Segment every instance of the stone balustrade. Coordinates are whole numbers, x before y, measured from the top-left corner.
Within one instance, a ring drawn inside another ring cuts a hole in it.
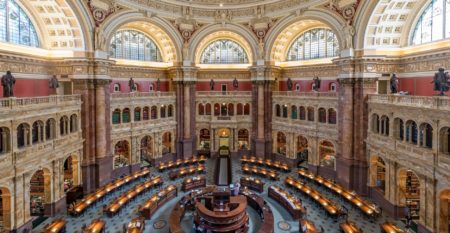
[[[81,95],[53,95],[51,96],[35,97],[31,97],[17,98],[13,97],[0,99],[0,109],[2,112],[9,109],[13,110],[23,108],[27,108],[27,109],[31,108],[35,109],[36,108],[47,108],[50,106],[54,107],[64,105],[62,106],[71,105],[81,105]]]
[[[450,110],[450,98],[441,96],[412,96],[404,95],[406,96],[396,95],[369,95],[369,101],[368,99],[369,104],[387,104],[399,106],[416,107],[420,108],[435,109]]]

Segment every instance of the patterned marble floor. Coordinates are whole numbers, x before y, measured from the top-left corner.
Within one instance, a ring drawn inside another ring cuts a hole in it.
[[[155,189],[142,195],[137,198],[124,209],[121,213],[114,217],[110,218],[103,214],[101,209],[103,205],[109,203],[112,198],[116,197],[125,192],[136,184],[136,182],[126,186],[120,191],[118,191],[94,207],[89,209],[83,216],[77,217],[72,217],[62,214],[48,219],[35,228],[32,232],[41,232],[44,225],[50,222],[55,218],[64,218],[68,221],[67,226],[67,232],[72,233],[81,233],[81,228],[84,224],[88,225],[93,219],[100,218],[106,221],[106,233],[117,233],[122,232],[123,225],[128,223],[132,218],[137,217],[137,213],[138,205],[142,203],[157,191]],[[326,233],[338,233],[338,222],[326,217],[325,213],[308,198],[306,198],[283,184],[284,179],[288,174],[297,177],[293,168],[293,172],[289,174],[280,173],[280,181],[272,181],[266,180],[265,190],[271,185],[278,185],[295,194],[301,198],[303,203],[307,209],[307,218],[315,223],[318,227],[322,226]],[[379,228],[379,224],[387,220],[396,222],[399,226],[404,227],[403,223],[399,222],[384,214],[375,222],[371,222],[356,209],[352,207],[349,203],[343,201],[330,192],[319,187],[311,182],[310,185],[324,192],[328,197],[349,210],[349,220],[354,221],[366,233],[375,233],[380,232]],[[262,195],[271,207],[274,215],[275,223],[274,230],[278,233],[298,232],[298,223],[291,218],[287,211],[274,201],[267,196],[267,190]],[[151,220],[146,221],[146,227],[145,232],[154,233],[168,233],[168,220],[171,210],[175,203],[186,193],[179,191],[178,197],[163,206]],[[243,175],[240,162],[237,158],[232,160],[232,171],[233,181],[237,181]],[[207,173],[206,175],[208,184],[213,184],[214,178],[215,161],[211,159],[206,162]],[[250,217],[251,232],[255,232],[259,228],[260,222],[258,215],[252,210],[248,210]],[[168,172],[161,173],[164,179],[164,186],[171,184],[177,185],[180,190],[182,178],[172,182],[168,178]],[[182,222],[182,226],[186,226],[186,233],[192,232],[191,228],[192,224],[191,218],[188,213]],[[160,173],[152,168],[152,174]],[[281,230],[280,225],[288,228],[285,230]],[[157,229],[153,226],[158,226]]]

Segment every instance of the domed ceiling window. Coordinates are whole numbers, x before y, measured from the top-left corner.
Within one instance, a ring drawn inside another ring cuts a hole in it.
[[[161,54],[159,49],[153,40],[143,33],[135,30],[121,30],[116,32],[111,40],[110,47],[110,56],[113,58],[132,60],[162,62]]]
[[[0,0],[0,41],[5,42],[22,45],[34,47],[39,47],[39,42],[35,28],[28,16],[14,0]]]
[[[445,38],[450,38],[450,0],[432,0],[429,4],[425,9],[419,19],[414,29],[411,44],[416,45],[426,43],[434,41],[441,40]]]
[[[293,61],[306,60],[338,56],[339,48],[338,40],[336,36],[330,29],[320,28],[316,28],[307,31],[299,35],[294,41],[288,51],[286,61]]]
[[[246,52],[240,45],[233,41],[225,39],[220,39],[222,40],[217,40],[211,43],[206,47],[202,53],[200,61],[201,64],[244,64],[249,63],[248,57]]]

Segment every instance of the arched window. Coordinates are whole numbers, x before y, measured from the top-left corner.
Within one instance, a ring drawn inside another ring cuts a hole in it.
[[[221,110],[220,104],[216,103],[215,105],[214,103],[214,116],[219,116],[220,114],[220,108]]]
[[[306,120],[306,112],[305,107],[301,106],[299,108],[299,119],[302,120]]]
[[[0,1],[0,41],[5,42],[22,45],[34,47],[39,47],[39,42],[35,28],[33,24],[28,16],[14,0],[6,0]]]
[[[173,117],[173,105],[169,105],[168,108],[167,117]]]
[[[224,39],[214,41],[207,46],[202,53],[200,61],[201,64],[245,64],[249,62],[246,52],[239,44],[233,41]]]
[[[314,121],[314,108],[312,107],[308,107],[307,109],[308,121]]]
[[[389,118],[387,116],[383,116],[381,117],[380,128],[381,128],[380,131],[381,134],[387,136],[389,135]]]
[[[440,151],[448,155],[450,155],[450,127],[443,127],[440,131],[440,141],[439,143],[440,147]]]
[[[234,114],[234,105],[231,103],[229,103],[228,106],[228,114],[229,116],[233,116]]]
[[[24,123],[21,123],[17,128],[17,144],[18,148],[25,147],[23,146],[28,146],[30,143],[29,139],[30,135],[30,128],[28,124]]]
[[[151,109],[151,119],[157,119],[157,107],[156,106],[152,106]]]
[[[9,129],[5,127],[0,127],[0,154],[8,152],[10,147],[9,148],[9,144],[10,136]]]
[[[328,123],[331,124],[336,124],[337,120],[337,114],[335,110],[331,108],[329,109],[328,110]]]
[[[329,29],[321,28],[316,28],[307,31],[299,35],[294,41],[291,45],[288,51],[286,60],[289,61],[307,60],[314,59],[330,57],[334,57],[338,55],[339,47],[338,41],[336,36],[333,31]]]
[[[416,24],[413,34],[411,44],[416,45],[426,43],[439,40],[446,38],[450,38],[450,1],[446,0],[432,0],[429,4],[425,9]]]
[[[418,134],[417,124],[413,121],[407,121],[406,124],[406,141],[411,143],[413,144],[417,144],[418,140],[417,134]]]
[[[114,85],[114,92],[120,92],[120,84],[116,83]]]
[[[337,90],[337,84],[335,83],[331,83],[330,86],[329,91],[334,92],[338,91]]]
[[[201,102],[198,106],[198,115],[205,115],[205,109],[203,104]]]
[[[121,120],[121,113],[120,109],[115,109],[112,114],[112,124],[120,124]]]
[[[142,112],[143,118],[143,120],[149,120],[149,106],[148,108],[147,106],[143,108],[143,114]]]
[[[433,133],[433,129],[431,125],[427,123],[423,123],[420,127],[420,145],[427,148],[432,148],[432,144],[433,136],[432,138]]]
[[[318,112],[319,116],[318,115],[319,119],[319,122],[322,123],[326,123],[326,110],[323,108],[319,108]]]
[[[77,128],[78,123],[77,116],[76,114],[72,114],[70,117],[70,133],[76,132],[78,127]]]
[[[44,140],[44,126],[43,122],[39,121],[37,121],[33,123],[32,128],[32,142],[33,144],[41,142]]]
[[[372,132],[377,133],[381,132],[380,131],[380,127],[379,116],[377,114],[373,114],[372,117]]]
[[[122,122],[125,123],[129,123],[130,121],[130,110],[129,108],[125,108],[122,113]]]
[[[134,109],[134,121],[136,121],[136,122],[141,120],[141,108],[137,107]]]
[[[276,111],[276,116],[279,117],[281,116],[281,108],[279,104],[277,104],[275,108],[276,108],[275,113]]]
[[[60,135],[62,136],[68,134],[69,130],[69,120],[67,116],[64,116],[60,118]]]
[[[159,49],[153,40],[149,38],[146,34],[135,30],[120,30],[115,33],[111,40],[110,45],[110,56],[113,58],[133,60],[147,61],[162,62],[161,54]]]
[[[54,139],[56,136],[56,122],[53,118],[47,120],[45,126],[45,130],[46,140]]]
[[[297,119],[297,106],[293,105],[292,107],[291,105],[291,118],[293,119]]]
[[[161,118],[165,118],[166,116],[166,106],[164,105],[162,105],[160,109],[160,116]]]
[[[207,103],[205,106],[205,115],[211,115],[211,104]]]
[[[237,106],[237,115],[243,115],[243,105],[240,103],[238,103]]]
[[[287,118],[288,116],[288,110],[287,105],[283,105],[282,108],[282,110],[283,118]]]
[[[250,115],[250,105],[251,104],[248,103],[244,104],[244,115]]]

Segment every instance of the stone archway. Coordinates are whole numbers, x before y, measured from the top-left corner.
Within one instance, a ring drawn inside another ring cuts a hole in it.
[[[30,216],[45,216],[45,205],[51,203],[51,178],[50,171],[44,168],[37,171],[33,174],[30,180]]]
[[[450,208],[450,188],[446,190],[442,191],[439,196],[439,222],[439,232],[446,232],[444,233],[450,232],[450,214],[449,216]]]
[[[381,157],[377,156],[371,156],[370,160],[369,181],[369,185],[376,188],[382,192],[384,194],[386,189],[385,185],[386,177],[386,166],[385,162]]]
[[[79,175],[79,161],[76,155],[70,155],[64,162],[63,168],[64,170],[64,192],[68,192],[71,188],[79,185],[80,178]]]
[[[398,201],[400,206],[408,207],[409,210],[413,219],[419,219],[420,214],[420,187],[421,189],[419,178],[413,171],[405,168],[403,168],[398,171]]]
[[[9,232],[10,229],[11,231],[11,212],[12,214],[11,207],[11,195],[8,189],[6,188],[0,188],[0,205],[2,209],[2,211],[0,211],[0,231],[3,232]]]

